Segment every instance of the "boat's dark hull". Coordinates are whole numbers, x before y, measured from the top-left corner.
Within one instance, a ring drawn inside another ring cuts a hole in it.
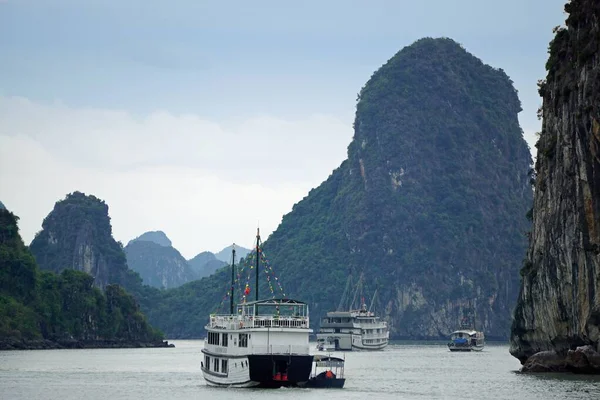
[[[308,381],[312,367],[313,355],[267,355],[248,355],[250,380],[258,383],[257,387],[272,388],[297,386]]]
[[[343,388],[345,382],[345,378],[337,379],[339,378],[325,379],[320,379],[314,378],[309,380],[306,384],[302,385],[303,387],[312,388]]]
[[[483,346],[464,346],[454,347],[448,346],[450,351],[453,352],[472,352],[470,351],[478,352],[483,350]]]

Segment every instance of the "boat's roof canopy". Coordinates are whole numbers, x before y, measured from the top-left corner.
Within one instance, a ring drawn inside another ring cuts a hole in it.
[[[277,305],[281,304],[292,305],[307,305],[305,304],[307,303],[296,300],[284,298],[281,298],[277,299],[269,299],[254,301],[243,303],[237,304],[240,306],[263,305]]]
[[[452,331],[452,335],[460,333],[464,333],[470,335],[474,335],[478,332],[474,330],[458,330],[453,332]]]
[[[333,362],[344,363],[345,360],[341,358],[324,355],[320,355],[316,354],[318,355],[314,355],[313,361],[316,362],[326,362],[330,361]]]

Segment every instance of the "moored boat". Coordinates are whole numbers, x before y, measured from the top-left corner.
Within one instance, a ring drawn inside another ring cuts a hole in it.
[[[259,263],[261,259],[260,234],[257,232],[256,259],[256,301],[246,302],[245,298],[249,293],[248,283],[245,290],[244,300],[234,308],[235,266],[235,246],[232,252],[232,274],[230,298],[230,314],[212,315],[206,327],[207,335],[202,352],[204,356],[201,367],[205,381],[211,386],[238,387],[270,387],[297,386],[308,381],[312,367],[313,357],[309,352],[309,309],[307,304],[297,300],[285,298],[258,299],[258,287]]]
[[[306,383],[300,386],[314,388],[343,388],[345,383],[344,370],[345,359],[328,355],[315,355],[313,362],[314,368],[311,373],[310,378]]]
[[[459,352],[482,351],[485,345],[485,340],[484,333],[476,330],[476,305],[470,305],[465,309],[468,311],[461,321],[461,329],[455,331],[451,333],[449,343],[447,344],[450,351]]]

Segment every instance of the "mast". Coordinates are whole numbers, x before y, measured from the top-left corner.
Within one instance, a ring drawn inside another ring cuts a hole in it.
[[[473,301],[473,330],[476,331],[476,312],[477,314],[476,305],[476,298],[474,298]]]
[[[377,286],[372,298],[371,303],[368,310],[370,313],[374,304],[378,289],[378,286]]]
[[[259,252],[260,250],[259,245],[260,239],[259,228],[257,228],[257,236],[256,251],[257,255],[256,260],[256,280],[255,285],[256,283],[255,292],[255,300],[258,301],[259,299],[259,292],[258,288],[259,282],[259,262],[260,256]]]
[[[231,276],[231,283],[230,302],[230,315],[234,315],[234,279],[235,259],[235,242],[232,247],[232,255]]]

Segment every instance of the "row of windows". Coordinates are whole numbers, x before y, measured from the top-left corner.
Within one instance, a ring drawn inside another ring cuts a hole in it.
[[[384,329],[363,329],[362,332],[363,334],[378,333],[383,333],[384,331]]]
[[[206,368],[206,369],[210,371],[224,373],[229,373],[228,368],[229,364],[227,359],[221,359],[205,355],[204,362],[202,366]],[[243,368],[248,366],[248,362],[248,360],[241,361],[240,366]],[[235,362],[235,367],[238,367],[238,362]],[[212,360],[212,365],[211,363]]]
[[[219,344],[224,343],[223,346],[227,346],[227,334],[222,334],[213,332],[209,332],[208,335],[208,344],[217,345],[221,345]],[[221,335],[222,337],[222,341],[220,341]]]
[[[224,347],[228,347],[228,340],[229,336],[225,333],[208,332],[208,344],[215,345],[219,345]],[[249,334],[245,333],[240,333],[236,339],[234,339],[234,346],[238,345],[239,341],[239,347],[248,347]]]
[[[367,339],[363,341],[363,342],[367,344],[378,344],[386,341],[386,339]]]

